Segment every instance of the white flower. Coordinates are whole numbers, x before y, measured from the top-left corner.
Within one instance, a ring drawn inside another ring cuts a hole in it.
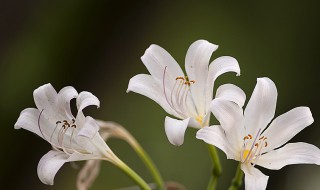
[[[37,171],[39,178],[43,183],[52,185],[56,173],[65,162],[94,159],[101,159],[113,161],[115,156],[98,133],[99,127],[95,120],[91,117],[83,115],[82,110],[89,105],[94,105],[99,107],[100,102],[95,96],[88,92],[82,92],[78,94],[74,88],[69,86],[64,88],[58,93],[54,89],[51,84],[46,84],[36,89],[33,94],[35,103],[37,108],[28,108],[22,111],[14,127],[18,129],[22,128],[30,131],[41,137],[52,145],[53,149],[43,156],[39,162]],[[70,101],[76,97],[77,114],[75,118],[73,115],[70,108]]]
[[[277,90],[273,81],[268,78],[258,78],[256,86],[244,112],[241,107],[223,98],[219,98],[212,101],[212,112],[220,122],[220,125],[203,128],[197,132],[197,138],[215,146],[224,151],[228,158],[236,160],[241,162],[241,168],[245,174],[245,186],[246,190],[264,190],[267,185],[268,177],[253,166],[258,165],[273,170],[277,170],[289,164],[320,164],[320,150],[313,145],[301,142],[283,145],[303,129],[313,123],[314,120],[308,107],[298,107],[293,109],[286,113],[279,116],[272,121],[275,113],[277,97]],[[267,127],[270,122],[271,124]]]
[[[214,83],[217,77],[224,73],[232,71],[240,75],[240,69],[238,63],[234,58],[227,56],[223,56],[216,59],[209,65],[211,54],[219,47],[204,40],[198,40],[191,45],[188,50],[185,61],[186,77],[179,65],[167,51],[156,45],[151,45],[145,52],[141,59],[151,75],[145,74],[139,74],[130,79],[127,92],[132,91],[148,97],[156,102],[168,113],[181,120],[174,119],[170,117],[166,117],[165,122],[165,131],[170,142],[175,145],[179,145],[183,144],[185,131],[188,126],[199,128],[208,125],[210,114],[210,109],[209,105],[213,98],[213,89]],[[244,102],[240,102],[245,94],[237,87],[231,84],[221,85],[217,92],[216,97],[224,97],[242,106]]]

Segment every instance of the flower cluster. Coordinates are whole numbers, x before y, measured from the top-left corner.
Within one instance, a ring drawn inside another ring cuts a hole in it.
[[[276,86],[272,80],[266,77],[257,79],[257,83],[249,100],[243,112],[243,108],[246,100],[246,95],[242,89],[232,84],[224,84],[218,87],[214,95],[214,82],[221,75],[228,72],[233,72],[240,76],[240,68],[236,59],[229,56],[218,57],[210,63],[211,54],[219,47],[205,40],[198,40],[189,47],[185,60],[185,74],[179,65],[167,51],[156,45],[151,45],[145,52],[141,59],[151,75],[139,74],[131,78],[129,82],[127,92],[136,92],[153,100],[174,118],[167,116],[164,122],[165,132],[170,143],[179,146],[183,144],[185,131],[189,127],[197,129],[196,138],[214,146],[211,153],[214,163],[214,167],[220,167],[214,147],[218,148],[224,152],[228,158],[239,162],[239,173],[235,180],[239,182],[231,185],[230,189],[237,189],[245,173],[245,190],[263,190],[267,188],[268,177],[256,168],[255,165],[276,171],[287,165],[294,164],[313,164],[320,165],[320,149],[313,145],[301,142],[293,143],[288,143],[296,134],[314,122],[310,109],[306,107],[297,107],[279,116],[274,119],[278,94]],[[100,160],[106,160],[117,166],[128,174],[144,190],[152,189],[152,185],[148,184],[126,165],[114,154],[105,141],[108,137],[115,137],[127,141],[145,163],[154,177],[157,189],[168,188],[153,163],[131,134],[118,124],[96,120],[89,116],[84,116],[82,110],[86,107],[92,105],[99,107],[100,103],[97,97],[87,91],[79,93],[72,87],[65,87],[57,93],[50,83],[36,89],[33,94],[35,103],[37,108],[28,108],[22,111],[15,125],[15,129],[23,128],[36,134],[52,145],[52,149],[40,159],[38,166],[38,176],[43,183],[52,185],[54,177],[57,172],[64,163],[74,161],[89,160],[80,173],[77,184],[79,189],[88,189],[99,173]],[[76,99],[77,111],[75,117],[71,111],[70,104],[72,99]],[[210,125],[211,112],[220,123],[217,125]],[[207,189],[214,189],[216,177],[213,173],[213,178]],[[175,188],[184,189],[179,183]]]

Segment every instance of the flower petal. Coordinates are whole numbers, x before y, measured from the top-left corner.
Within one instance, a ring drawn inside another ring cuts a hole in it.
[[[206,99],[209,101],[211,101],[213,98],[213,93],[214,83],[217,77],[227,72],[236,72],[238,77],[240,74],[240,68],[238,62],[235,58],[228,56],[223,56],[216,59],[210,64],[209,69],[207,83]],[[207,105],[209,105],[211,103],[207,101]]]
[[[49,138],[52,133],[53,127],[51,127],[55,125],[50,124],[50,121],[46,119],[43,119],[43,118],[39,110],[35,108],[26,108],[21,112],[19,117],[17,121],[14,126],[15,129],[19,129],[22,128],[29,131],[34,133],[43,138],[43,139],[48,141]]]
[[[38,109],[34,108],[26,108],[21,112],[19,117],[17,121],[14,126],[15,129],[19,129],[22,128],[34,133],[41,137],[43,137],[39,129],[38,122],[40,112]]]
[[[79,132],[78,131],[78,136],[81,136],[86,137],[90,139],[91,139],[98,133],[99,129],[99,125],[97,123],[92,117],[88,116],[85,118],[85,122],[82,126]]]
[[[245,174],[245,189],[248,190],[265,190],[267,186],[268,179],[269,177],[265,175],[260,171],[252,166],[247,164],[242,164],[241,167]]]
[[[256,164],[269,169],[277,170],[287,165],[294,164],[315,164],[320,165],[320,149],[313,145],[307,143],[299,142],[297,143],[289,143],[284,146],[283,147],[276,150],[273,150],[262,155],[260,157]]]
[[[222,98],[216,98],[212,101],[211,106],[211,110],[214,115],[220,123],[221,126],[225,132],[228,140],[232,146],[239,148],[242,146],[243,142],[243,134],[244,125],[243,112],[241,107],[235,103]]]
[[[78,96],[76,101],[78,112],[83,110],[84,108],[88,106],[93,105],[97,106],[99,109],[100,105],[100,102],[98,98],[91,93],[86,91],[82,91],[84,92],[81,92]]]
[[[157,45],[152,44],[145,52],[145,53],[141,58],[142,61],[152,76],[157,82],[161,82],[165,81],[166,85],[171,89],[176,81],[176,77],[183,76],[184,76],[184,74],[179,65],[169,53],[165,50],[159,46]],[[165,79],[164,76],[164,71],[165,73]]]
[[[55,104],[57,93],[56,91],[50,83],[43,85],[34,90],[33,94],[35,103],[37,107],[40,111],[42,110],[49,115],[54,116],[56,112],[56,108]]]
[[[258,78],[257,83],[250,99],[248,103],[244,112],[245,123],[246,131],[249,133],[256,135],[259,130],[262,132],[270,121],[271,121],[274,116],[276,107],[277,95],[277,89],[273,81],[268,78]]]
[[[109,158],[111,154],[113,154],[109,147],[108,146],[102,138],[99,133],[99,126],[97,122],[92,117],[88,116],[86,118],[85,116],[85,121],[81,127],[76,137],[77,143],[81,148],[85,149],[85,151],[88,155],[83,154],[79,154],[78,157],[75,153],[71,155],[70,159],[79,159],[83,160],[91,158],[89,157],[96,158],[100,158],[102,157]],[[82,151],[77,151],[80,152],[84,152]]]
[[[279,147],[286,143],[298,133],[306,127],[313,123],[314,119],[313,120],[312,114],[309,108],[307,107],[297,107],[279,116],[275,119],[273,121],[263,134],[264,136],[268,137],[268,146],[263,149],[263,152],[268,152],[268,151]]]
[[[164,95],[164,91],[160,83],[157,82],[152,76],[145,74],[140,74],[131,78],[129,82],[127,92],[132,91],[136,93],[138,93],[147,97],[151,99],[157,103],[168,113],[177,117],[178,117],[178,115],[170,106]]]
[[[221,126],[219,125],[213,125],[215,126],[205,127],[199,130],[198,131],[196,134],[196,138],[204,141],[207,143],[215,146],[221,150],[225,153],[228,159],[236,159],[238,156],[235,150],[233,149],[234,147],[228,142],[224,132]]]
[[[236,86],[237,85],[229,84],[225,84],[218,87],[220,88],[217,89],[215,98],[223,98],[233,102],[237,104],[241,107],[243,107],[244,104],[246,99],[246,96],[242,89]]]
[[[63,116],[65,116],[65,114],[71,119],[73,118],[70,106],[70,101],[78,96],[78,92],[72,87],[71,86],[67,86],[60,90],[57,96],[56,103],[57,108],[58,108],[62,115]]]
[[[49,185],[53,185],[54,178],[57,172],[66,161],[67,163],[67,160],[69,156],[63,152],[51,150],[40,159],[37,169],[38,176],[41,181],[45,184]]]
[[[165,131],[168,139],[171,144],[178,146],[182,145],[184,141],[184,135],[189,122],[190,118],[188,118],[184,120],[179,120],[171,118],[167,116],[165,119]]]
[[[186,57],[185,64],[185,68],[188,76],[190,80],[195,80],[195,85],[193,85],[190,89],[194,98],[195,103],[197,106],[200,115],[204,115],[206,112],[205,103],[207,102],[203,101],[206,93],[206,88],[208,72],[208,67],[211,55],[218,47],[217,45],[207,42],[209,41],[203,40],[198,40],[192,44],[191,45],[188,50]]]

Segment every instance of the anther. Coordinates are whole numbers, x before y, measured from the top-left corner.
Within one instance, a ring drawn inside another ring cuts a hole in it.
[[[261,140],[265,138],[264,136],[263,136],[258,139]]]
[[[265,147],[269,146],[268,145],[267,141],[266,143],[265,141]]]
[[[190,83],[195,84],[195,80],[191,80]]]
[[[56,123],[57,125],[63,122],[60,121],[57,121]]]
[[[255,143],[254,147],[255,146],[258,147],[259,145],[259,143]]]
[[[184,80],[184,77],[178,76],[180,77],[176,77],[176,80]]]
[[[252,139],[252,135],[250,134],[248,134],[248,136],[251,140]]]

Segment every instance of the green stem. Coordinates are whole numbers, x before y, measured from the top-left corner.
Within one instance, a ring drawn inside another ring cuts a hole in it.
[[[209,151],[211,157],[213,162],[213,166],[212,175],[208,184],[207,189],[208,190],[215,190],[217,183],[217,181],[220,176],[222,172],[222,168],[221,166],[219,157],[217,151],[215,147],[211,145],[208,145]]]
[[[217,182],[217,177],[216,177],[213,175],[211,175],[207,188],[207,190],[214,190],[216,188]]]
[[[160,174],[160,173],[151,159],[141,146],[137,143],[136,142],[135,146],[132,146],[136,152],[145,164],[150,171],[154,179],[156,184],[157,184],[157,189],[160,190],[165,190],[165,186],[162,178]]]
[[[113,163],[120,168],[124,173],[132,179],[140,186],[142,190],[151,190],[151,189],[147,183],[135,172],[128,166],[123,162],[120,160],[116,160],[118,161]]]
[[[241,164],[240,162],[237,168],[236,173],[228,190],[237,190],[242,184],[243,173],[241,169]]]

